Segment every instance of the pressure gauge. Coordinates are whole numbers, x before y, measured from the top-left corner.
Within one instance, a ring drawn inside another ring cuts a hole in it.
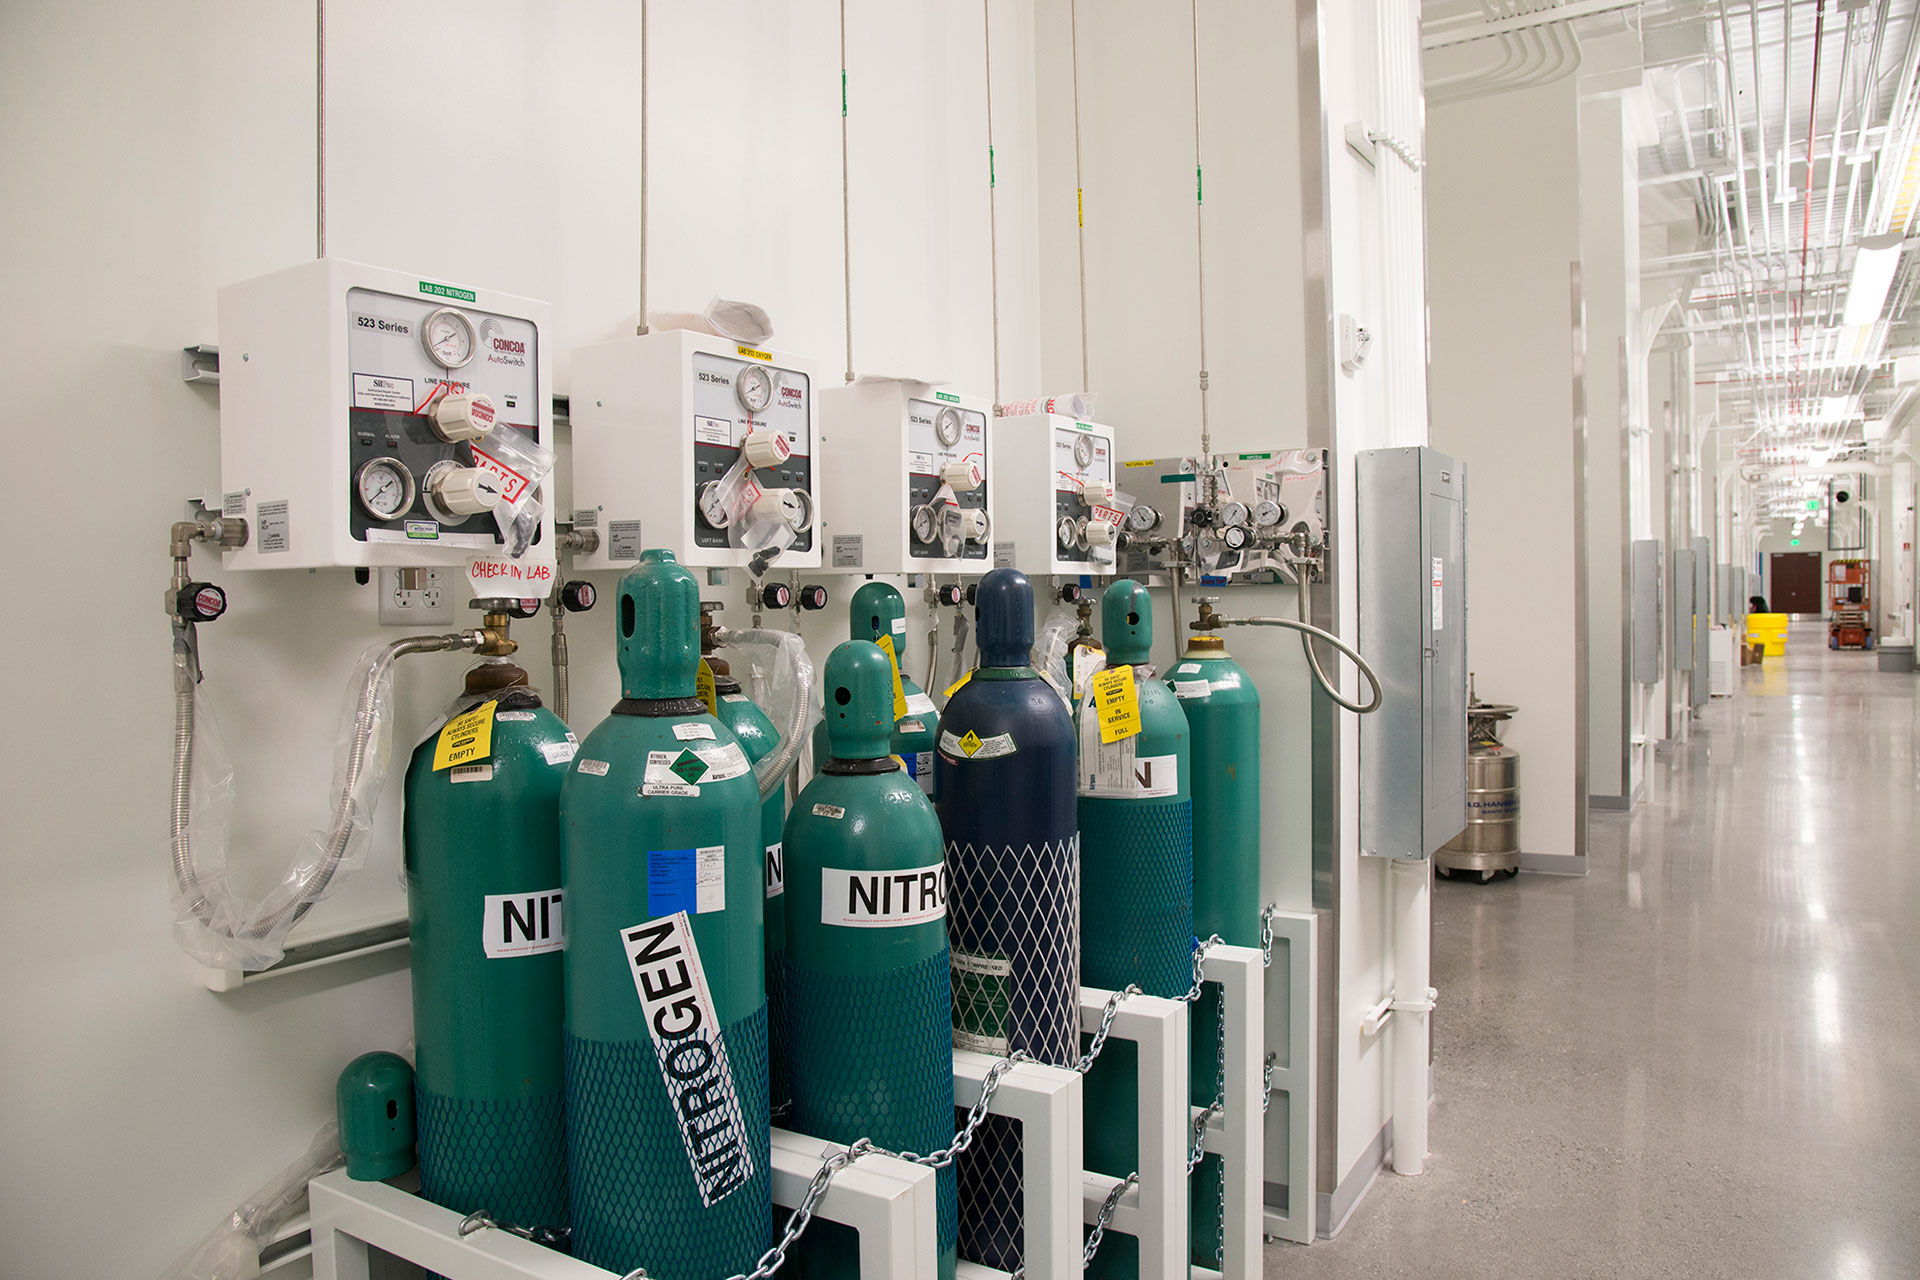
[[[1093,436],[1086,434],[1078,434],[1075,439],[1073,449],[1073,454],[1076,465],[1081,468],[1088,467],[1093,461],[1095,453],[1095,446]]]
[[[1158,525],[1160,518],[1158,511],[1152,506],[1142,503],[1136,505],[1128,512],[1127,521],[1129,528],[1136,533],[1144,533],[1150,531]]]
[[[1220,524],[1224,527],[1237,527],[1246,525],[1249,518],[1248,508],[1244,503],[1230,500],[1221,504],[1219,515]]]
[[[361,506],[376,520],[389,521],[397,518],[412,507],[416,494],[415,480],[407,467],[396,458],[380,457],[366,462],[357,473],[356,490]]]
[[[912,530],[915,541],[924,544],[931,544],[935,542],[938,532],[938,520],[933,508],[924,504],[914,508],[911,518]]]
[[[1282,522],[1285,518],[1285,508],[1276,502],[1269,500],[1261,500],[1253,506],[1252,515],[1254,524],[1261,528],[1270,528]]]
[[[772,374],[765,366],[750,364],[743,367],[736,376],[735,385],[737,396],[743,406],[751,413],[764,412],[772,402],[774,389]]]
[[[963,428],[963,420],[959,410],[949,407],[940,410],[935,419],[934,426],[936,438],[943,447],[951,448],[959,442]]]
[[[444,368],[451,370],[463,367],[472,360],[477,344],[477,333],[472,321],[458,309],[445,306],[430,313],[422,326],[422,342],[429,357]]]
[[[1079,529],[1073,517],[1062,517],[1057,524],[1057,536],[1060,547],[1068,551],[1079,550]]]

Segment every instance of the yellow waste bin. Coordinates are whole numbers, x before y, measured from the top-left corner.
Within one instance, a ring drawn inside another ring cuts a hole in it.
[[[1784,613],[1748,614],[1746,637],[1749,644],[1760,643],[1764,655],[1778,655],[1784,652],[1788,628],[1789,616]]]

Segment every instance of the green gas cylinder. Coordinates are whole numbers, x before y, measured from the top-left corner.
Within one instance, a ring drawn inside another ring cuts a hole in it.
[[[1217,934],[1229,945],[1256,947],[1260,942],[1260,697],[1246,671],[1230,657],[1220,636],[1198,635],[1190,637],[1167,681],[1186,713],[1193,738],[1191,781],[1194,806],[1194,930],[1202,938]],[[1192,1103],[1203,1106],[1212,1103],[1219,1089],[1221,1012],[1217,988],[1209,986],[1192,1010],[1190,1025],[1190,1077]],[[1193,1261],[1216,1267],[1222,1199],[1221,1167],[1218,1157],[1208,1155],[1194,1175],[1191,1212]]]
[[[615,628],[623,698],[580,747],[562,791],[562,882],[568,905],[568,948],[565,955],[568,1172],[575,1257],[622,1275],[639,1266],[674,1280],[713,1280],[750,1271],[768,1243],[771,1216],[760,796],[751,765],[735,736],[697,699],[698,585],[667,551],[648,549],[619,585]]]
[[[565,724],[543,706],[522,668],[506,660],[486,660],[470,669],[444,729],[421,742],[412,756],[405,780],[404,850],[410,923],[421,1190],[426,1198],[463,1214],[483,1209],[504,1220],[528,1226],[564,1226],[568,1220],[562,1057],[564,921],[559,839],[559,800],[574,742]],[[486,749],[455,762],[450,735],[464,732],[485,729]]]
[[[779,1113],[791,1102],[788,1061],[788,1023],[783,989],[786,928],[781,899],[784,889],[782,835],[786,817],[786,787],[783,782],[761,804],[761,836],[764,847],[765,937],[765,970],[768,999],[769,1050],[769,1095],[772,1112]],[[715,714],[733,733],[754,765],[778,749],[781,735],[771,719],[745,692],[726,660],[710,655],[706,659],[715,679]]]
[[[1139,732],[1105,743],[1099,703],[1091,698],[1079,708],[1078,812],[1082,863],[1082,981],[1114,991],[1136,983],[1147,994],[1171,999],[1185,996],[1191,985],[1193,918],[1194,807],[1188,790],[1191,767],[1188,723],[1178,700],[1148,667],[1153,635],[1152,606],[1146,587],[1124,578],[1111,584],[1101,597],[1102,633],[1108,666],[1091,683],[1122,700],[1130,684],[1138,709]],[[1086,1111],[1100,1120],[1085,1127],[1085,1167],[1120,1178],[1139,1168],[1137,1121],[1137,1049],[1131,1042],[1110,1040],[1084,1081]],[[1088,1276],[1132,1277],[1139,1274],[1137,1241],[1112,1232],[1088,1268]]]
[[[941,719],[930,696],[906,673],[906,653],[908,626],[904,601],[898,590],[885,582],[869,581],[855,591],[849,605],[849,639],[879,643],[883,636],[889,639],[900,674],[904,711],[895,722],[890,739],[890,751],[898,756],[908,776],[929,798],[935,794],[934,757]],[[815,762],[823,762],[831,757],[825,720],[815,730],[812,742]]]
[[[882,1147],[926,1154],[950,1146],[954,1132],[949,954],[946,932],[946,874],[941,826],[930,802],[891,756],[893,682],[888,659],[875,644],[853,639],[835,648],[826,665],[823,684],[830,755],[798,798],[786,825],[785,849],[792,882],[785,898],[788,922],[787,974],[793,1037],[794,1129],[839,1144],[866,1136]],[[801,1255],[805,1275],[853,1280],[858,1276],[855,1234],[816,1219]],[[957,1262],[957,1201],[954,1168],[939,1169],[937,1232],[939,1275],[952,1280]]]

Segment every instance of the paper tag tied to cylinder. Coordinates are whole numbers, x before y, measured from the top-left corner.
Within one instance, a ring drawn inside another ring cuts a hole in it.
[[[709,1208],[748,1183],[754,1174],[743,1111],[712,998],[686,912],[681,911],[620,931],[666,1088],[673,1102],[684,1146],[702,1203]]]
[[[1100,671],[1090,678],[1094,708],[1098,717],[1101,743],[1110,743],[1139,734],[1142,730],[1137,687],[1132,666],[1117,666]]]
[[[886,653],[890,664],[893,705],[892,719],[896,722],[906,716],[908,710],[893,635],[883,634],[876,638],[874,643]]]
[[[490,755],[493,720],[498,701],[489,701],[449,720],[442,729],[436,741],[433,768],[436,772],[485,760]]]

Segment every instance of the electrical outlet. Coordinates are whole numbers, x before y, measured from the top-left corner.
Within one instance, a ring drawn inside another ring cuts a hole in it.
[[[381,568],[379,572],[379,621],[381,625],[416,627],[424,623],[449,623],[453,617],[453,609],[446,592],[452,576],[451,570],[441,567]]]

